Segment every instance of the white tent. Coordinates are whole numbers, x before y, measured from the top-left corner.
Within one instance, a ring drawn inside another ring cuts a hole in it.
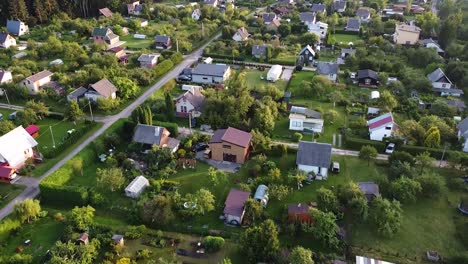
[[[125,189],[125,193],[127,197],[136,198],[138,198],[147,186],[149,186],[149,181],[143,176],[137,176]]]
[[[268,195],[267,190],[268,192],[268,188],[266,185],[260,184],[262,185],[259,185],[255,193],[254,198],[257,201],[265,208],[268,202]]]
[[[280,65],[273,65],[269,71],[267,75],[267,80],[272,82],[276,82],[280,77],[282,73],[282,66]]]
[[[372,99],[376,99],[380,98],[380,92],[378,91],[372,91],[371,94],[370,98]]]
[[[31,137],[27,131],[21,126],[19,126],[1,137],[0,138],[0,163],[8,163],[10,167],[17,168],[21,167],[29,158],[33,157],[33,152],[32,148],[38,145],[35,139]]]

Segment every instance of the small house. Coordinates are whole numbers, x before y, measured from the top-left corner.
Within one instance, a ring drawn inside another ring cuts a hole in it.
[[[140,1],[134,1],[128,4],[127,5],[127,11],[128,15],[140,15],[144,5],[140,4]]]
[[[7,20],[7,32],[16,36],[21,36],[25,34],[29,33],[29,27],[23,22],[19,20]]]
[[[378,91],[372,91],[370,95],[370,99],[373,100],[379,99],[380,97],[380,92]]]
[[[360,189],[364,194],[365,195],[368,202],[372,202],[376,197],[380,196],[379,187],[376,183],[372,182],[358,182],[357,184]]]
[[[394,122],[393,117],[391,112],[387,113],[367,121],[367,125],[369,128],[369,132],[370,140],[381,141],[383,141],[384,138],[393,136],[394,134],[394,130],[396,129],[396,125]]]
[[[231,71],[230,66],[223,64],[199,64],[191,71],[191,78],[192,82],[196,83],[205,84],[213,84],[224,83],[230,77]]]
[[[85,97],[85,95],[88,90],[88,89],[84,87],[80,87],[70,92],[67,96],[67,101],[74,101],[79,102],[80,99]]]
[[[265,185],[262,184],[258,186],[254,195],[254,200],[256,200],[258,202],[265,208],[267,204],[269,199],[268,194],[268,187]]]
[[[132,181],[125,189],[125,194],[127,197],[134,198],[138,198],[144,190],[144,189],[150,185],[148,179],[141,175],[132,180]]]
[[[395,24],[395,32],[393,36],[393,40],[395,44],[410,45],[414,45],[418,43],[421,30],[420,28],[414,25],[401,24],[397,24],[396,26]]]
[[[149,69],[153,68],[157,65],[158,61],[158,59],[160,56],[161,55],[157,53],[153,53],[151,54],[143,54],[139,56],[138,61],[139,63],[140,61],[140,67]]]
[[[6,182],[8,183],[15,179],[17,176],[16,171],[13,167],[7,166],[9,165],[0,164],[0,182]]]
[[[202,112],[202,108],[205,100],[205,96],[201,92],[200,88],[192,88],[181,95],[174,99],[176,110],[176,116],[181,117],[199,117]]]
[[[354,32],[359,32],[361,27],[361,20],[357,18],[348,18],[347,23],[344,29],[345,31]]]
[[[321,117],[321,113],[302,107],[292,106],[290,111],[289,120],[289,130],[296,131],[301,131],[307,133],[322,133],[323,131],[324,120]]]
[[[201,9],[198,8],[193,10],[191,15],[192,19],[196,20],[197,22],[200,19],[202,14]]]
[[[119,234],[114,234],[116,235],[113,235],[111,239],[112,239],[115,245],[124,246],[124,236]]]
[[[308,45],[302,49],[299,53],[298,63],[299,65],[308,66],[312,65],[313,62],[315,57],[315,52],[310,45]]]
[[[335,0],[333,3],[333,8],[334,12],[341,13],[345,12],[346,8],[347,2],[343,0]]]
[[[4,70],[0,70],[0,84],[9,83],[13,82],[13,79],[11,71]]]
[[[431,83],[433,88],[433,91],[441,96],[454,96],[459,97],[464,94],[463,90],[457,89],[456,88],[451,81],[439,67],[435,70],[426,76],[427,77]]]
[[[431,38],[427,39],[423,39],[418,41],[419,44],[426,48],[433,49],[435,49],[437,53],[441,56],[444,56],[445,52],[436,41]]]
[[[249,155],[250,149],[251,144],[252,134],[235,128],[230,127],[226,129],[219,129],[215,131],[209,143],[209,145],[211,152],[211,159],[219,161],[225,161],[232,162],[240,164],[244,164],[247,159]]]
[[[252,56],[258,59],[263,58],[265,59],[267,55],[267,46],[265,45],[253,45],[252,48]]]
[[[311,24],[307,24],[309,33],[315,34],[316,35],[320,38],[318,39],[323,39],[327,36],[328,24],[320,21],[318,21]]]
[[[359,70],[357,75],[358,83],[359,86],[364,87],[374,88],[378,86],[380,84],[379,81],[378,73],[370,69],[366,69],[362,70]]]
[[[170,49],[172,48],[172,42],[170,37],[165,35],[156,35],[155,40],[155,48],[163,50]]]
[[[385,261],[369,258],[368,257],[356,256],[356,264],[374,264],[372,263],[379,264],[395,264]]]
[[[298,146],[298,150],[296,160],[297,169],[303,171],[307,173],[312,173],[315,175],[315,179],[321,180],[322,179],[326,179],[331,162],[331,156],[332,148],[331,144],[320,143],[312,142],[300,141]]]
[[[93,30],[92,34],[93,40],[95,43],[105,43],[108,45],[113,45],[120,41],[119,36],[113,33],[111,29],[108,27],[95,27]]]
[[[24,129],[26,130],[26,131],[31,137],[36,138],[39,136],[39,127],[35,125],[30,125]]]
[[[141,18],[140,18],[137,20],[141,28],[142,27],[147,27],[149,24],[148,20]]]
[[[7,49],[13,46],[16,46],[16,40],[14,37],[9,34],[5,32],[0,32],[0,48],[5,48]]]
[[[267,80],[271,82],[276,82],[280,77],[282,73],[283,69],[284,68],[280,65],[273,65],[270,69],[267,74]]]
[[[77,240],[77,243],[80,244],[88,245],[89,241],[89,235],[87,233],[84,233],[80,234],[80,235]]]
[[[348,48],[342,48],[341,51],[341,58],[345,59],[346,58],[351,55],[355,55],[356,53],[356,49]]]
[[[312,5],[311,11],[315,13],[321,13],[325,15],[326,15],[326,5],[324,4],[318,4],[316,3]]]
[[[233,36],[232,39],[237,42],[243,42],[248,40],[250,36],[250,35],[245,27],[240,27]]]
[[[279,23],[279,17],[274,13],[263,13],[262,16],[263,21],[265,25],[269,25],[273,23],[273,24],[277,22],[274,21],[278,21]]]
[[[114,55],[119,63],[123,64],[127,64],[128,63],[128,59],[127,55],[125,51],[122,47],[115,47],[108,49],[106,52]]]
[[[320,75],[326,76],[330,81],[335,82],[337,81],[338,71],[339,73],[339,67],[337,63],[327,62],[318,62],[317,67],[316,73]]]
[[[457,136],[459,141],[464,140],[463,144],[462,142],[464,152],[468,152],[468,117],[464,119],[457,125]]]
[[[227,224],[236,225],[241,225],[244,215],[245,211],[244,206],[245,202],[249,199],[251,193],[235,189],[231,189],[228,195],[224,205],[225,205],[223,213],[224,215],[224,220]]]
[[[51,82],[51,78],[53,74],[52,72],[45,70],[38,73],[32,75],[28,77],[20,83],[21,88],[22,87],[26,87],[29,93],[32,94],[37,94],[42,89],[41,87]]]
[[[219,3],[219,1],[217,0],[205,0],[203,1],[204,5],[215,7],[217,7]]]
[[[164,148],[169,148],[173,154],[175,153],[179,147],[180,141],[174,138],[169,137],[170,133],[166,128],[157,126],[153,126],[144,124],[138,124],[135,129],[132,141],[138,143],[142,144],[149,148],[154,145]]]
[[[93,84],[90,84],[89,87],[88,91],[85,93],[85,97],[89,100],[96,102],[97,102],[98,98],[115,99],[116,99],[116,92],[119,90],[107,79],[105,78]]]
[[[297,203],[299,204],[288,204],[288,222],[290,223],[294,223],[298,222],[302,224],[311,224],[312,222],[312,217],[310,213],[310,211],[311,207],[309,205],[301,203]]]
[[[301,12],[300,15],[300,20],[303,24],[307,25],[307,26],[315,23],[316,21],[316,17],[315,13],[311,12]]]
[[[109,18],[113,16],[113,15],[112,11],[108,8],[101,8],[103,9],[99,9],[99,14],[104,17]]]
[[[361,21],[366,22],[370,20],[370,13],[371,13],[369,8],[360,7],[356,12],[356,15]]]

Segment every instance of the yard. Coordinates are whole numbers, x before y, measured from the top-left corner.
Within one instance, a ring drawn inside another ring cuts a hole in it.
[[[13,185],[6,183],[0,183],[0,208],[1,208],[16,197],[18,195],[25,189],[25,187],[20,185]]]
[[[279,89],[283,91],[286,89],[287,83],[286,81],[281,79],[282,75],[279,80],[274,83],[270,82],[266,80],[269,69],[269,68],[263,71],[252,69],[247,69],[244,71],[246,74],[246,83],[248,87],[249,88],[253,90],[262,86],[273,85],[277,87]]]
[[[345,43],[354,42],[361,39],[357,34],[334,34],[330,36],[335,38],[335,39],[338,43],[343,42]]]
[[[137,39],[133,37],[133,34],[129,34],[120,38],[121,40],[127,42],[123,45],[131,50],[148,49],[153,49],[152,45],[154,42],[154,36],[148,36],[147,35],[145,39]]]

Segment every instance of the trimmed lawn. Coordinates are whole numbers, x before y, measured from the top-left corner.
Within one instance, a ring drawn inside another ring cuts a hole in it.
[[[362,39],[356,34],[357,35],[347,34],[335,34],[331,36],[334,37],[335,37],[336,41],[339,42],[344,42],[349,43],[347,42],[352,42]]]
[[[133,36],[133,34],[129,34],[120,38],[122,41],[126,41],[126,42],[123,46],[127,47],[129,49],[153,49],[152,45],[154,42],[154,36],[146,36],[146,39],[135,39]]]
[[[251,69],[247,69],[243,72],[246,72],[246,85],[251,89],[255,90],[255,88],[259,88],[261,86],[273,85],[277,87],[279,89],[283,91],[286,89],[287,84],[288,83],[280,78],[277,82],[273,83],[266,80],[267,74],[269,70],[269,68],[262,71]],[[261,77],[265,78],[262,81]]]
[[[24,186],[20,185],[14,185],[6,183],[0,183],[0,208],[1,208],[9,202],[18,196],[25,188]]]

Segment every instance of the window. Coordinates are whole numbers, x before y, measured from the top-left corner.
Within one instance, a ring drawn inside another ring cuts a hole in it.
[[[365,78],[365,84],[367,85],[371,84],[371,79],[367,78],[366,80]]]
[[[393,129],[389,126],[388,126],[384,129],[389,130]]]
[[[292,123],[292,127],[302,127],[302,123],[298,121],[293,121]]]
[[[446,88],[446,84],[442,84],[442,88]]]
[[[201,79],[205,80],[208,80],[208,77],[204,77]]]
[[[223,148],[226,149],[231,149],[231,146],[229,145],[223,145]]]
[[[185,112],[183,113],[187,112],[187,107],[185,106],[181,106],[181,112]]]

